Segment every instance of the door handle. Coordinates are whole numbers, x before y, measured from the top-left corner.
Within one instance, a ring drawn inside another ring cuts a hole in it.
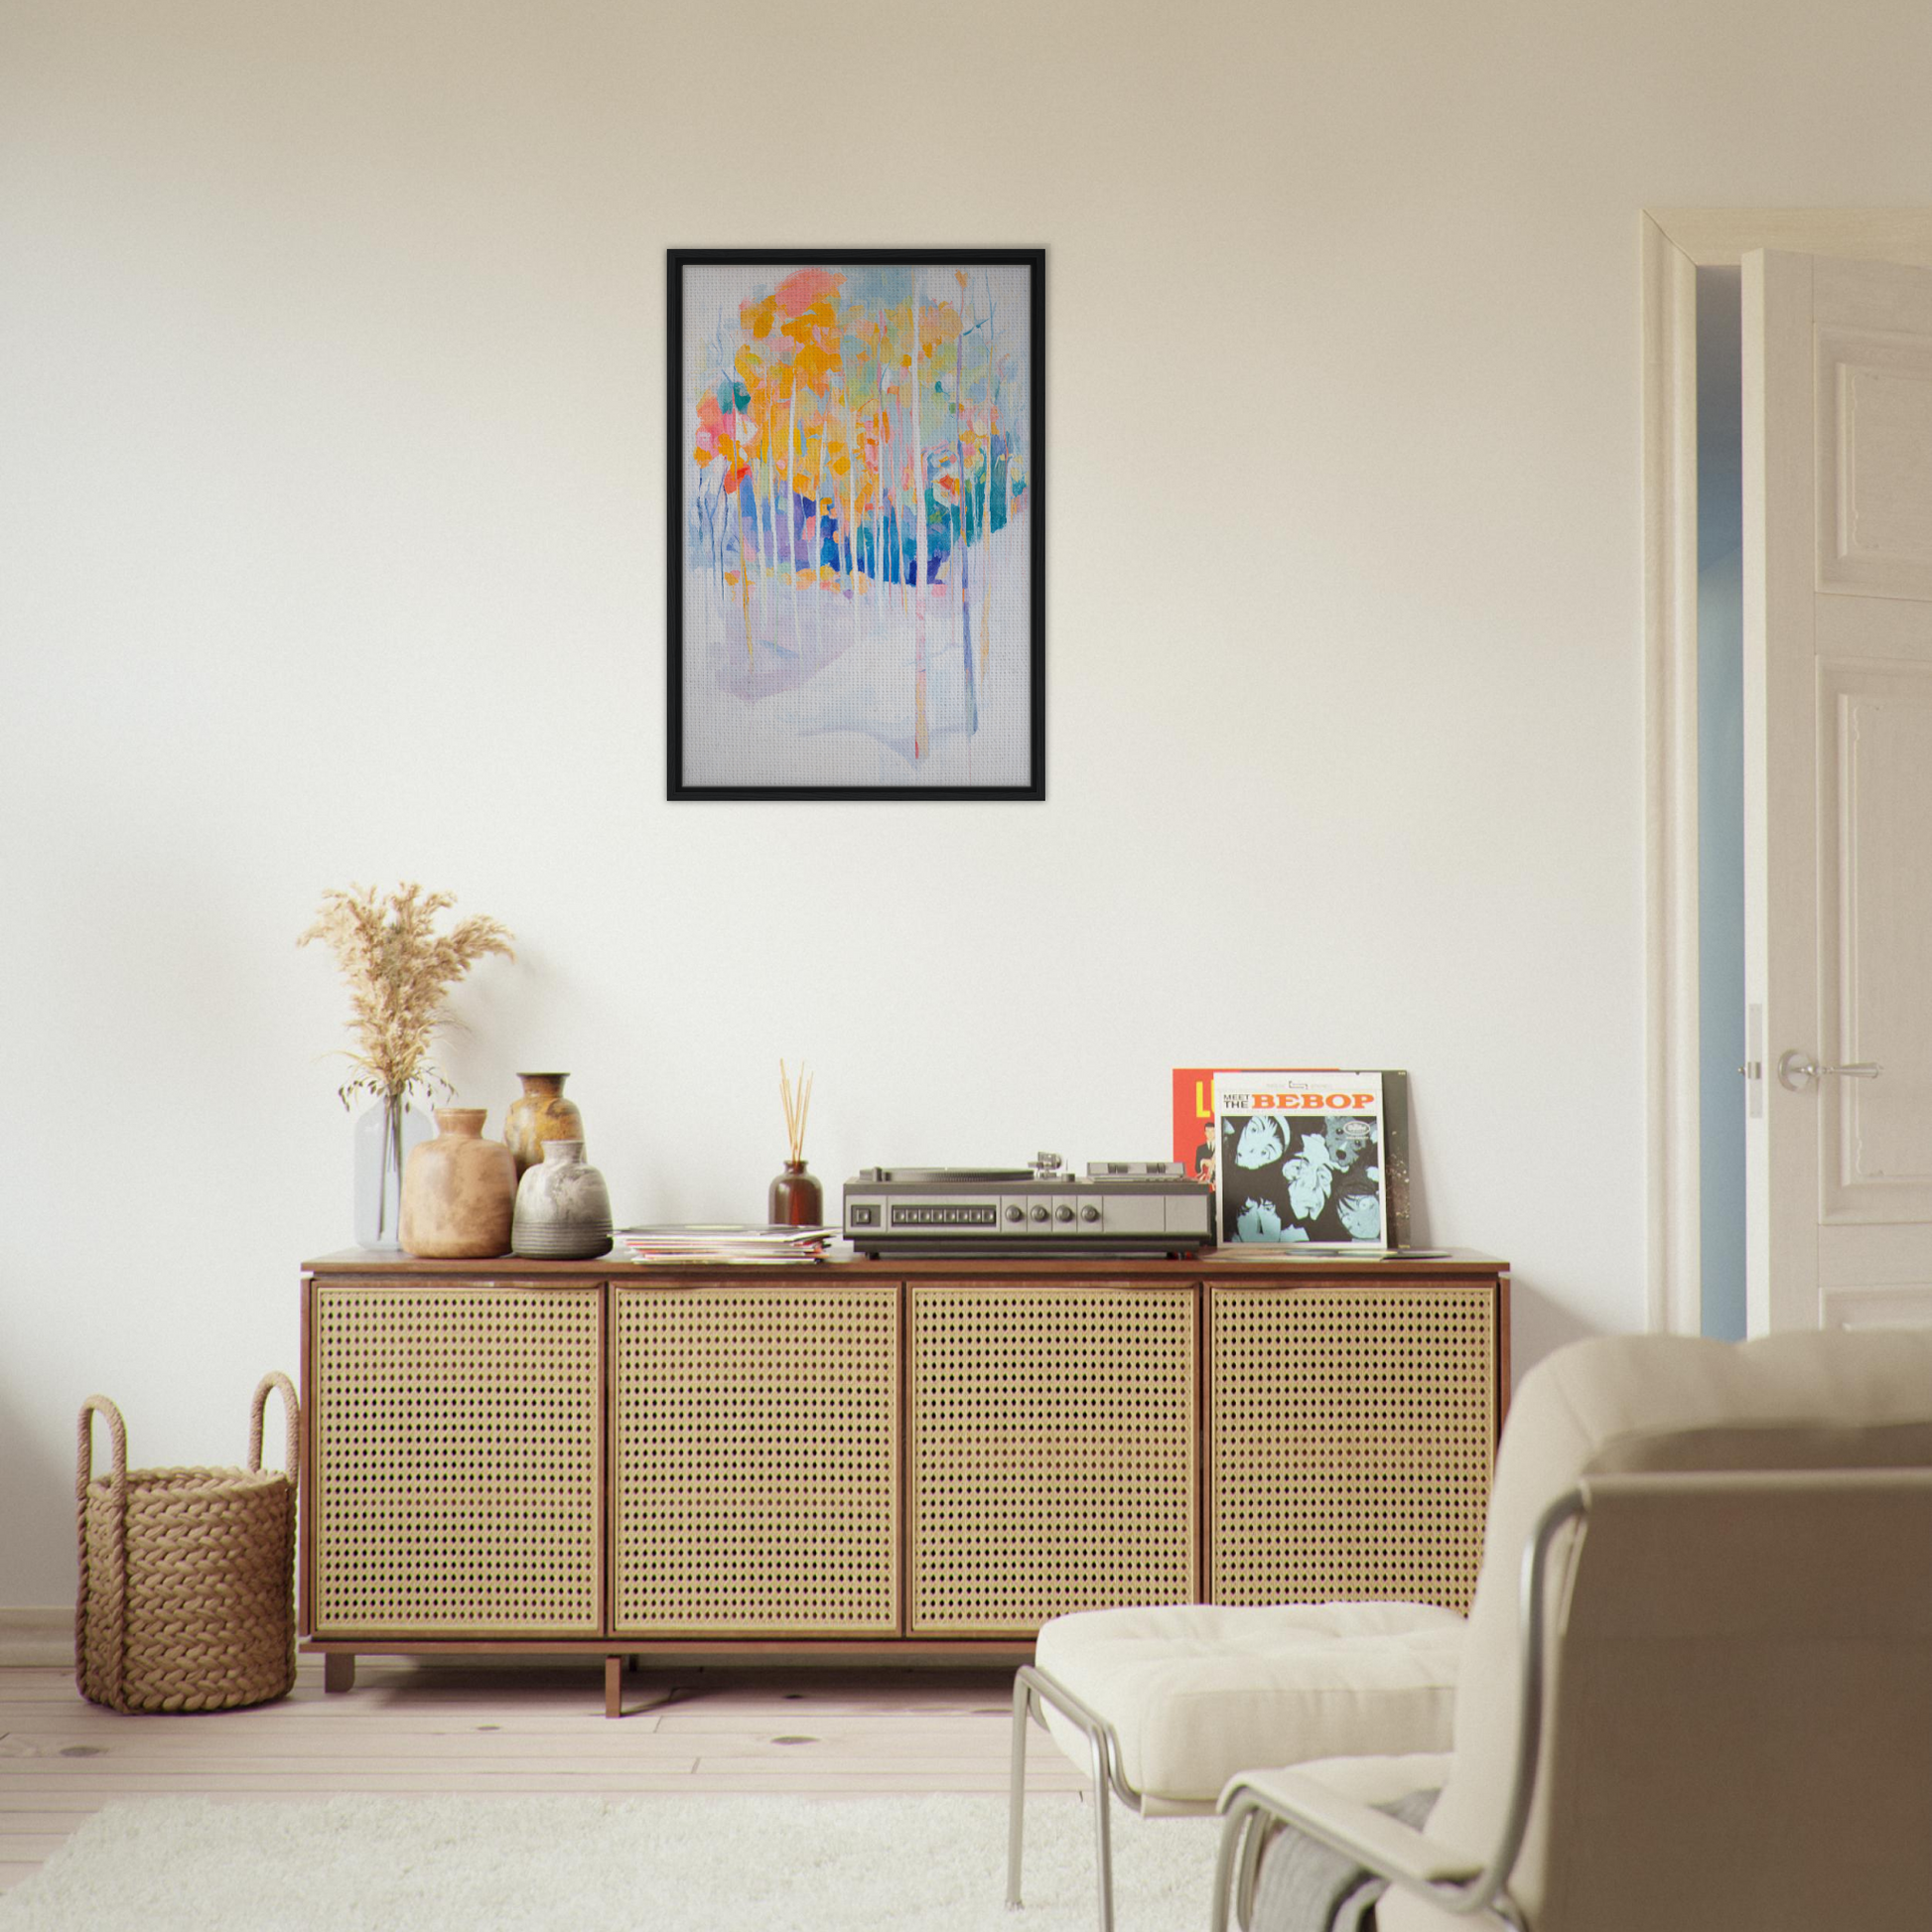
[[[1786,1050],[1779,1060],[1777,1070],[1781,1084],[1791,1091],[1802,1091],[1812,1082],[1823,1077],[1838,1077],[1871,1079],[1878,1077],[1883,1069],[1877,1062],[1855,1062],[1840,1066],[1822,1064],[1799,1049]]]

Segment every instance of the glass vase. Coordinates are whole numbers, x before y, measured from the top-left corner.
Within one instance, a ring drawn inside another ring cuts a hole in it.
[[[362,1111],[355,1121],[353,1147],[353,1228],[355,1245],[364,1249],[399,1252],[401,1177],[409,1151],[433,1137],[433,1124],[400,1096],[387,1096]]]
[[[782,1173],[770,1182],[767,1198],[768,1220],[772,1226],[818,1226],[823,1224],[823,1195],[820,1180],[808,1172],[804,1162],[787,1160]]]

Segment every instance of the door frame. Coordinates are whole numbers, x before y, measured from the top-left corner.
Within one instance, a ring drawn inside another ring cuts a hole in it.
[[[1641,215],[1643,584],[1645,654],[1647,1324],[1652,1331],[1697,1334],[1702,1329],[1701,1273],[1698,744],[1696,269],[1738,265],[1747,250],[1767,248],[1932,266],[1932,208],[1647,208]]]

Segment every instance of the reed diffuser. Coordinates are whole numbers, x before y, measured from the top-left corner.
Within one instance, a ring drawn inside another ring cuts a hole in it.
[[[818,1226],[823,1224],[823,1195],[820,1180],[806,1170],[804,1141],[813,1081],[802,1062],[795,1084],[782,1057],[780,1061],[780,1091],[786,1126],[789,1154],[781,1173],[771,1181],[767,1196],[768,1222],[775,1226]]]

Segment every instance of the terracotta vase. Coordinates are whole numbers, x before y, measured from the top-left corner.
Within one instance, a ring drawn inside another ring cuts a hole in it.
[[[524,1092],[509,1108],[505,1116],[504,1142],[512,1154],[518,1177],[543,1159],[543,1143],[554,1140],[585,1140],[582,1117],[576,1103],[562,1096],[567,1073],[518,1073]]]
[[[770,1182],[767,1198],[768,1221],[772,1226],[818,1226],[823,1224],[823,1192],[818,1177],[809,1173],[805,1162],[786,1160],[782,1173]]]
[[[436,1110],[437,1137],[416,1148],[408,1157],[402,1191],[400,1238],[403,1251],[421,1258],[480,1258],[501,1256],[510,1250],[516,1175],[513,1159],[504,1144],[481,1138],[487,1110],[454,1108]]]
[[[543,1160],[526,1172],[516,1189],[511,1245],[518,1256],[560,1259],[586,1259],[606,1255],[612,1244],[613,1224],[609,1192],[603,1174],[583,1162],[581,1141],[553,1140],[543,1143]]]

